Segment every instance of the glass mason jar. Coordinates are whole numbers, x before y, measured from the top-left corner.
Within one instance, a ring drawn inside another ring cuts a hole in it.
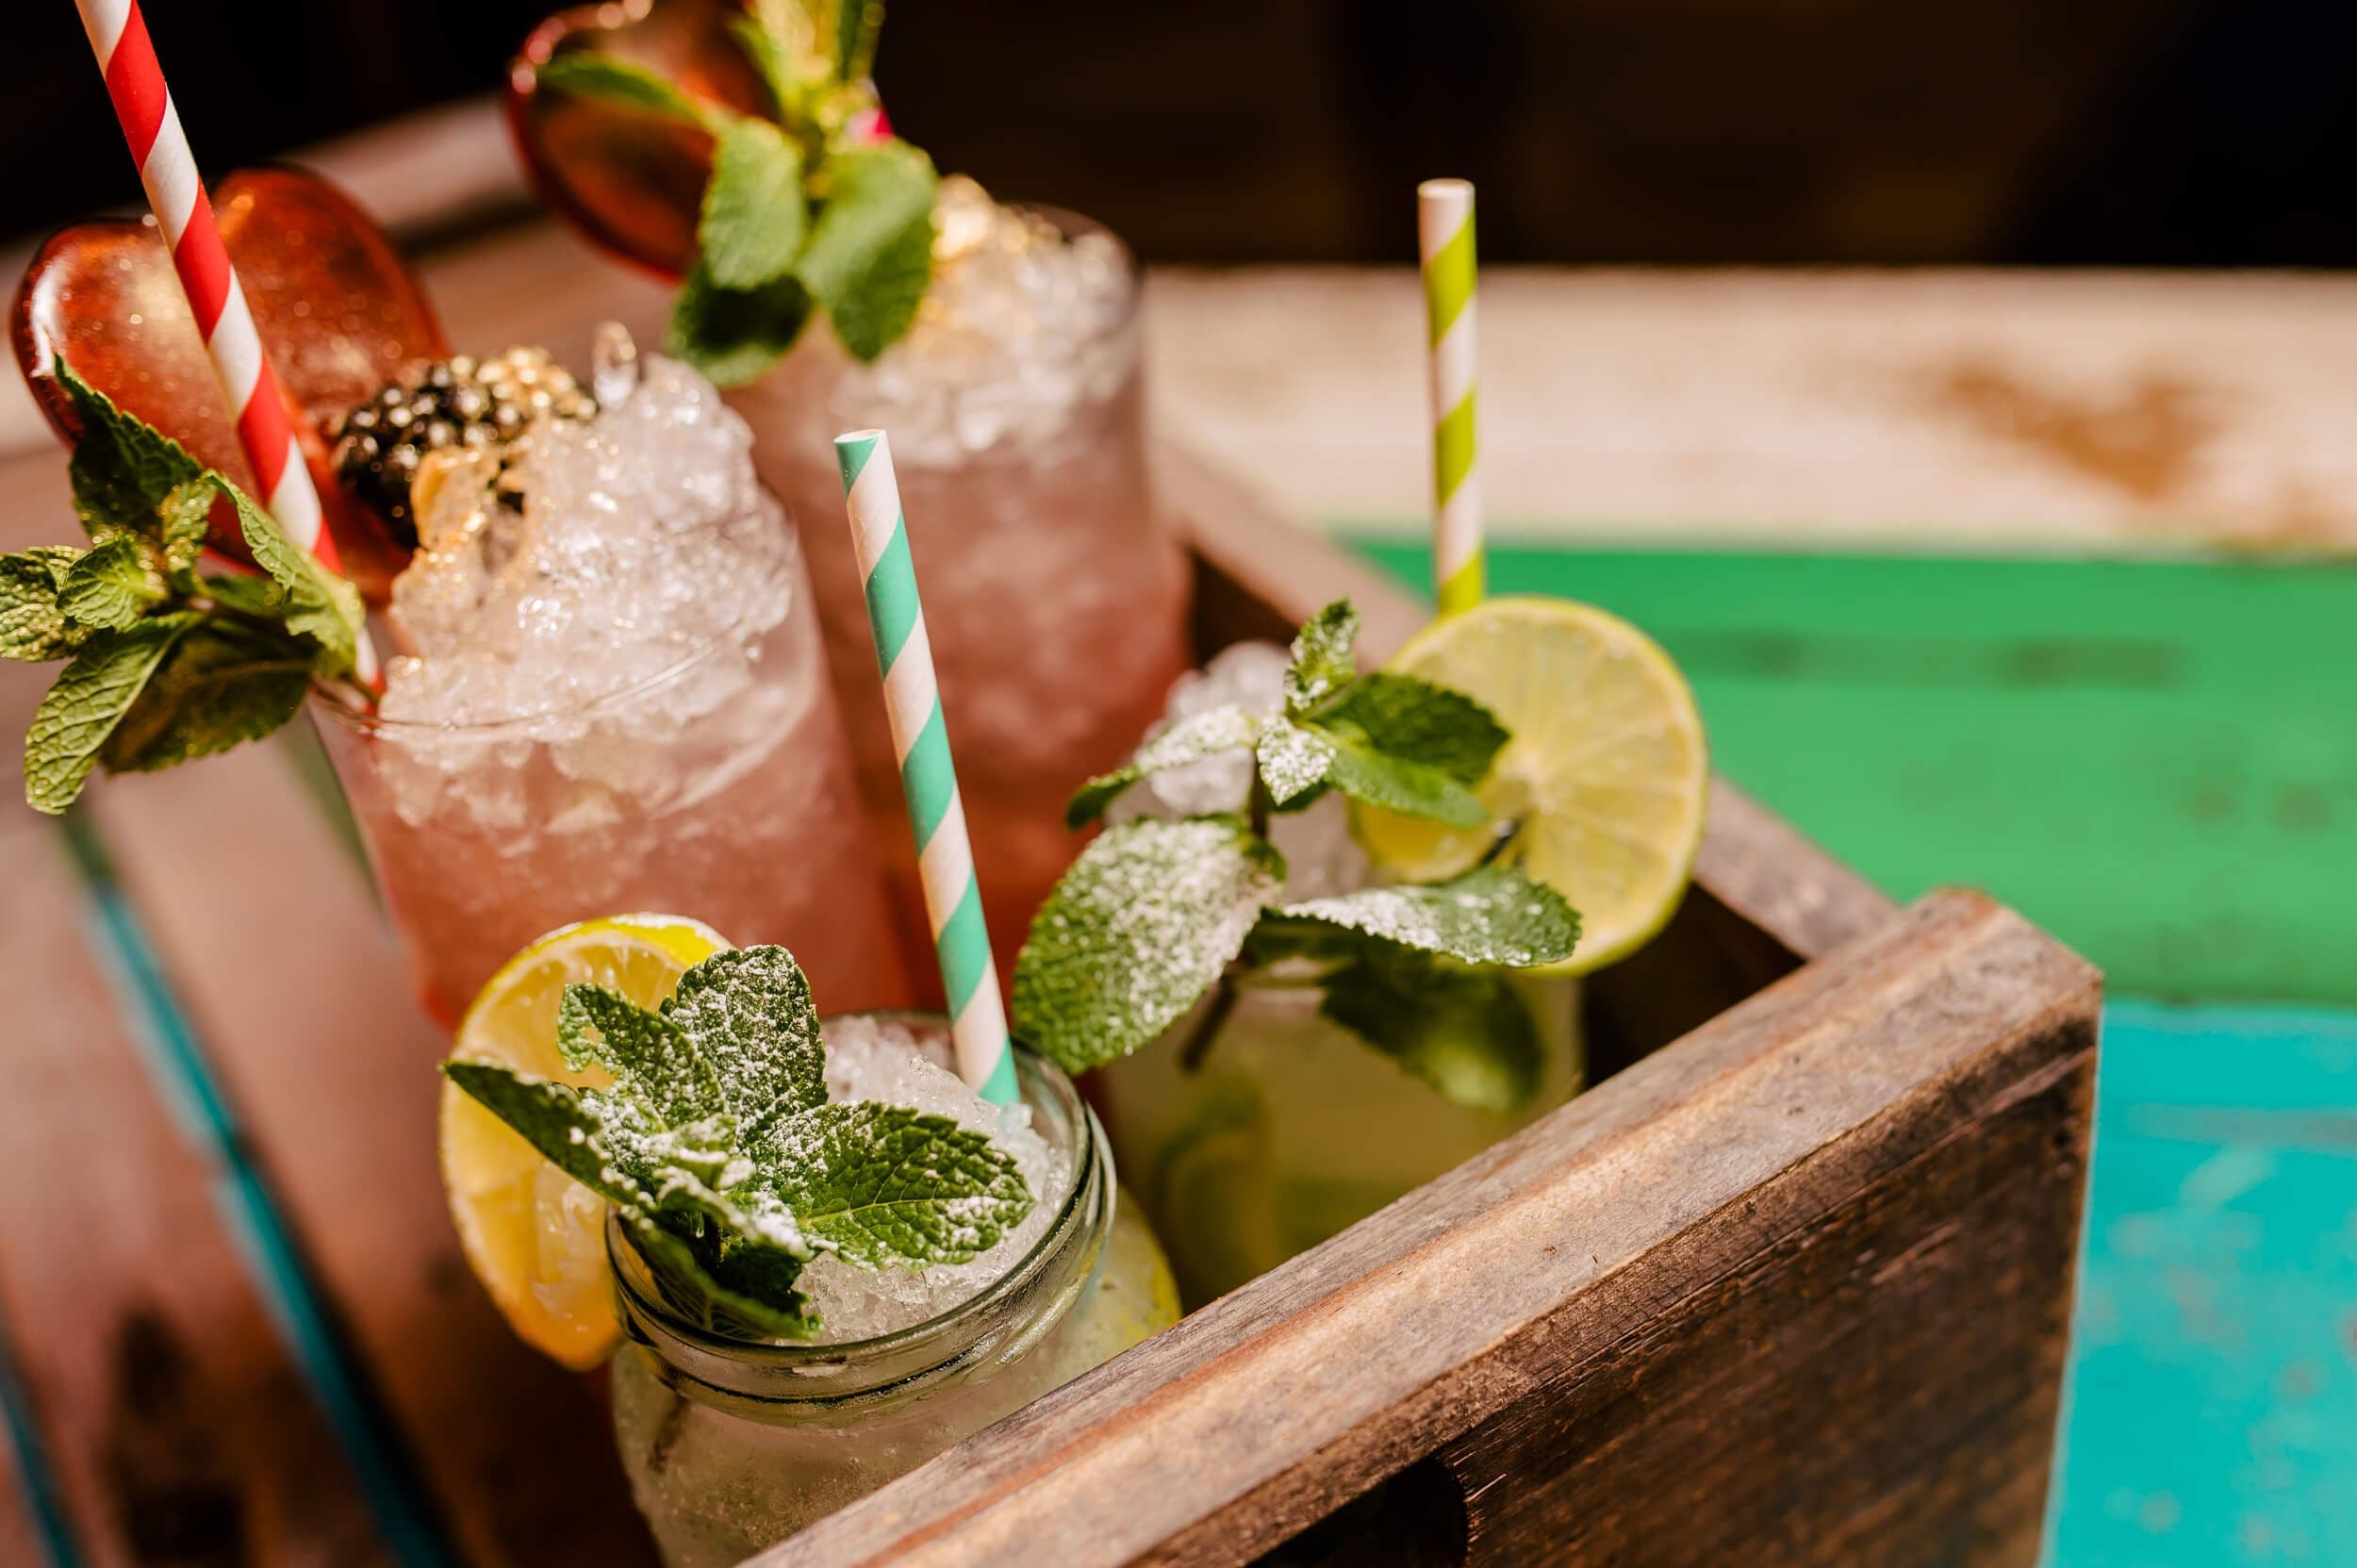
[[[1320,1015],[1314,989],[1240,987],[1234,1008],[1207,1039],[1201,1035],[1202,1007],[1141,1050],[1093,1074],[1090,1087],[1124,1170],[1164,1245],[1186,1304],[1198,1307],[1345,1229],[1567,1101],[1585,1085],[1585,1056],[1577,980],[1509,975],[1508,982],[1531,1016],[1539,1052],[1528,1067],[1528,1093],[1509,1111],[1482,1110],[1453,1101],[1349,1031]]]
[[[744,534],[742,569],[768,575],[769,586],[748,599],[765,610],[653,675],[569,709],[458,724],[404,721],[357,712],[323,694],[310,705],[430,1015],[453,1028],[484,982],[524,945],[569,922],[635,910],[691,912],[736,942],[790,946],[831,1007],[896,1006],[913,1001],[913,982],[824,664],[807,570],[791,524],[772,503]]]
[[[1118,766],[1160,710],[1168,685],[1189,664],[1187,559],[1155,508],[1145,433],[1136,268],[1126,248],[1103,227],[1070,213],[1001,209],[969,181],[950,178],[942,189],[935,283],[912,331],[870,365],[857,363],[817,324],[773,372],[727,395],[756,433],[754,458],[761,475],[801,518],[842,518],[843,499],[832,438],[849,429],[888,430],[992,938],[1002,954],[1018,949],[1031,916],[1080,846],[1062,825],[1065,799],[1086,778]],[[894,862],[902,919],[919,941],[929,937],[853,542],[847,527],[811,528],[807,541],[831,666],[866,797]]]
[[[668,1568],[729,1568],[1177,1321],[1178,1306],[1167,1265],[1136,1205],[1121,1200],[1104,1131],[1062,1071],[1018,1048],[1016,1077],[1041,1133],[1068,1156],[1073,1177],[1058,1212],[1039,1240],[1014,1266],[949,1312],[897,1332],[835,1345],[743,1341],[706,1330],[669,1306],[643,1260],[616,1224],[607,1239],[625,1339],[611,1366],[612,1411],[622,1464]]]

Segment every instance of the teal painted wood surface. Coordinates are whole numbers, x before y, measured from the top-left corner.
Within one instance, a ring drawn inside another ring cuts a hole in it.
[[[2047,1559],[2050,1568],[2237,1568],[2266,1564],[2357,1565],[2357,1016],[2295,1010],[2189,1009],[2117,1001],[2106,1011],[2087,1233]]]

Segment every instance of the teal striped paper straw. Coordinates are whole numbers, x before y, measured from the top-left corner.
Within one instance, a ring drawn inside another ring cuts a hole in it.
[[[1486,592],[1486,570],[1475,436],[1475,263],[1473,185],[1459,178],[1424,181],[1418,188],[1420,254],[1427,306],[1430,405],[1434,430],[1434,499],[1433,579],[1439,613],[1447,617],[1480,603]]]
[[[840,435],[835,443],[852,532],[865,579],[866,606],[884,685],[888,714],[950,1016],[958,1067],[963,1080],[991,1104],[1013,1104],[1017,1097],[1008,1030],[989,941],[888,440],[881,430]]]

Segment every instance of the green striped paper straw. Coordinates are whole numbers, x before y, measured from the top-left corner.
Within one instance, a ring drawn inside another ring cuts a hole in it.
[[[1017,1098],[1007,1024],[988,936],[889,445],[883,431],[868,430],[839,436],[835,443],[851,528],[865,580],[865,597],[911,825],[917,846],[923,891],[945,985],[959,1073],[986,1101],[1006,1106]]]
[[[1473,185],[1459,178],[1424,181],[1418,188],[1418,226],[1428,324],[1430,404],[1434,429],[1434,495],[1433,581],[1440,614],[1452,615],[1481,602],[1487,586],[1475,441],[1475,257]]]

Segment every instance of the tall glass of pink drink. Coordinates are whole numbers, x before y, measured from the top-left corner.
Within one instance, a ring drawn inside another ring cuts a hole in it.
[[[1063,805],[1076,784],[1124,761],[1139,734],[1159,716],[1169,684],[1188,667],[1186,556],[1155,508],[1144,430],[1136,269],[1126,248],[1104,228],[1073,215],[1000,206],[969,179],[944,180],[936,213],[935,276],[914,328],[870,365],[855,362],[818,321],[776,371],[726,395],[755,431],[759,472],[800,518],[837,517],[843,503],[832,439],[843,430],[875,426],[890,430],[912,549],[925,586],[927,621],[996,949],[1010,955],[1078,845],[1063,826]],[[804,536],[831,669],[880,840],[897,850],[902,917],[922,936],[922,909],[856,559],[846,529],[815,527]]]
[[[417,490],[420,550],[394,588],[394,615],[416,651],[390,661],[381,711],[364,717],[321,698],[312,707],[432,1015],[449,1026],[503,961],[543,933],[574,920],[638,909],[692,911],[737,942],[789,945],[824,995],[858,1008],[906,1004],[914,987],[826,665],[802,548],[785,512],[753,477],[744,425],[692,371],[658,358],[634,390],[585,422],[546,421],[520,437],[496,487],[485,469],[429,475]]]

